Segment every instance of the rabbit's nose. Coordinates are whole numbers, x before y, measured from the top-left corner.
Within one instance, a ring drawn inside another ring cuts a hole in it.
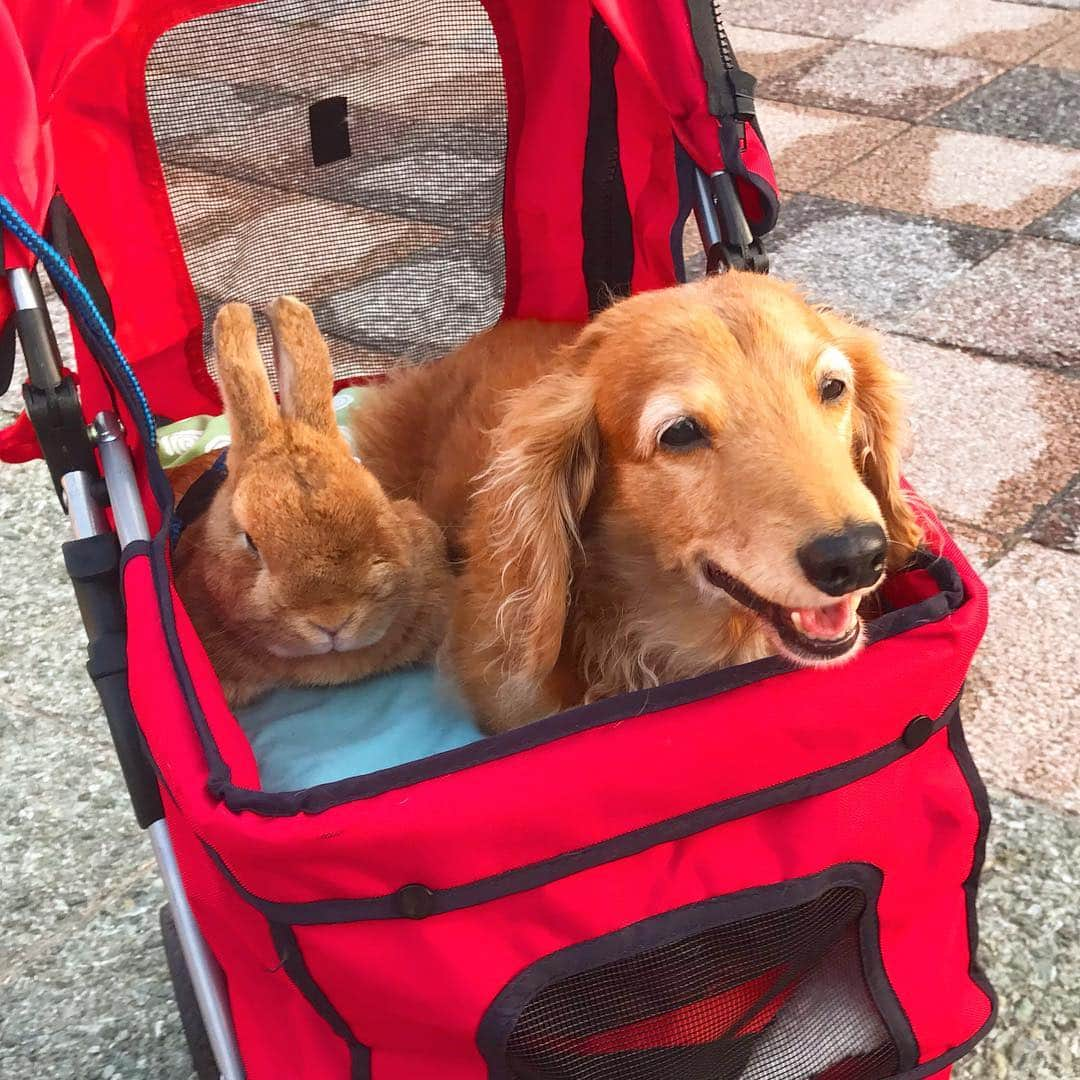
[[[324,633],[331,638],[335,637],[345,625],[348,620],[348,616],[340,620],[337,624],[332,626],[328,625],[324,625],[313,621],[311,624],[314,628]]]

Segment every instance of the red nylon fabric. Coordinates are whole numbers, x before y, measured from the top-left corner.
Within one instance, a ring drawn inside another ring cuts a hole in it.
[[[986,620],[985,590],[944,532],[945,553],[960,567],[968,599],[954,614],[871,646],[851,664],[831,671],[796,671],[685,705],[573,734],[516,754],[312,814],[278,817],[233,812],[208,791],[208,766],[169,656],[148,556],[130,558],[124,576],[128,612],[132,699],[170,801],[170,828],[183,839],[178,858],[208,938],[229,976],[231,993],[256,1033],[240,1039],[251,1078],[274,1076],[274,1054],[264,1055],[268,1009],[279,1010],[309,1044],[295,1076],[348,1076],[343,1042],[278,973],[267,983],[266,917],[237,896],[195,838],[211,846],[247,890],[268,901],[293,902],[385,896],[414,881],[436,890],[459,886],[592,845],[715,803],[845,762],[895,740],[915,714],[940,715],[957,694]],[[479,1080],[487,1074],[474,1040],[478,1023],[493,999],[522,969],[553,952],[686,904],[813,874],[839,864],[868,862],[885,873],[877,909],[885,971],[914,1029],[922,1061],[929,1061],[968,1039],[989,1016],[989,1000],[969,976],[968,901],[963,885],[972,868],[979,821],[970,792],[943,730],[910,754],[855,783],[700,831],[530,889],[416,922],[396,919],[294,928],[308,969],[360,1043],[370,1046],[375,1080],[404,1080],[426,1075]],[[176,607],[177,633],[210,728],[236,785],[257,787],[255,764],[182,610]],[[893,602],[918,602],[934,592],[933,580],[921,570],[896,579]]]
[[[680,140],[692,158],[709,173],[724,167],[716,135],[716,120],[709,114],[703,88],[702,65],[692,38],[688,11],[685,4],[661,4],[620,0],[597,0],[595,5],[654,98],[665,108]]]
[[[211,11],[237,6],[238,0],[100,0],[95,4],[14,0],[0,11],[0,66],[5,72],[5,114],[11,121],[0,137],[0,189],[39,231],[54,190],[59,187],[88,240],[116,312],[116,337],[135,368],[155,413],[174,419],[220,409],[217,393],[204,368],[201,315],[185,265],[149,123],[144,88],[146,57],[157,37],[172,26]],[[593,8],[586,0],[483,0],[497,36],[506,84],[509,129],[504,213],[507,271],[505,316],[584,320],[588,303],[582,274],[581,189],[589,90],[588,28]],[[621,150],[634,220],[635,289],[662,287],[675,281],[669,241],[676,208],[673,135],[684,143],[693,158],[711,169],[720,165],[718,125],[707,113],[705,88],[682,0],[605,0],[597,5],[621,43],[619,73]],[[25,426],[0,432],[0,458],[21,461],[35,452]],[[83,404],[88,417],[111,405],[104,384],[86,369],[94,366],[84,360]],[[749,134],[745,162],[772,183],[770,166],[755,137]],[[25,254],[8,244],[7,262],[21,261]],[[746,187],[748,211],[754,217],[755,195]],[[0,320],[11,301],[0,295]]]
[[[554,5],[513,3],[506,0],[484,0],[497,34],[505,27],[499,41],[508,96],[508,138],[510,145],[504,203],[504,229],[513,242],[507,241],[507,294],[504,317],[585,320],[589,312],[581,274],[583,243],[581,228],[582,180],[588,110],[589,36],[590,8],[579,0]]]
[[[0,7],[0,67],[4,80],[4,127],[0,149],[0,191],[30,223],[40,228],[43,223],[53,183],[53,165],[51,149],[39,111],[37,89],[20,30],[26,17],[25,4],[13,2]],[[41,455],[27,419],[23,416],[0,432],[0,460],[11,462],[28,461]],[[27,257],[22,248],[5,232],[0,240],[0,256],[4,268],[26,265]],[[0,326],[4,326],[14,308],[7,289],[0,289]]]
[[[250,1079],[355,1077],[348,1048],[281,963],[266,916],[236,890],[207,853],[208,845],[251,894],[279,903],[384,897],[415,881],[437,890],[464,886],[609,841],[718,803],[836,766],[894,742],[915,714],[940,715],[958,693],[987,616],[983,586],[942,532],[945,553],[961,568],[967,601],[949,616],[874,645],[841,670],[791,672],[683,705],[578,732],[512,755],[309,814],[274,817],[230,810],[217,794],[225,778],[238,788],[259,789],[256,762],[221,693],[202,648],[168,581],[156,581],[146,554],[132,555],[124,571],[132,700],[164,788],[169,827],[196,915],[225,973],[241,1050]],[[488,1075],[475,1034],[493,1000],[524,968],[560,950],[705,899],[789,881],[847,863],[870,863],[884,874],[876,909],[884,972],[909,1019],[924,1063],[966,1041],[989,1016],[990,1001],[970,976],[968,880],[981,823],[966,779],[943,730],[910,754],[838,789],[648,845],[595,866],[565,867],[555,880],[417,921],[392,919],[293,927],[303,966],[357,1041],[369,1048],[373,1080],[479,1080]],[[52,192],[59,186],[90,242],[117,315],[117,333],[157,412],[175,418],[219,407],[201,357],[201,326],[149,127],[142,81],[147,52],[162,31],[190,17],[236,4],[236,0],[100,0],[96,4],[12,0],[0,14],[0,53],[13,120],[0,147],[0,188],[39,229]],[[584,319],[586,300],[582,275],[581,180],[589,85],[588,26],[592,8],[584,1],[485,0],[499,43],[507,87],[509,135],[504,216],[508,272],[505,315]],[[622,49],[616,68],[622,165],[633,222],[635,291],[674,281],[670,242],[678,204],[673,133],[702,168],[720,167],[719,144],[682,2],[596,0]],[[752,220],[764,213],[756,184],[775,186],[765,149],[747,126],[740,189]],[[88,416],[110,404],[108,386],[80,347],[80,386]],[[937,588],[928,574],[915,572],[895,582],[893,601],[914,604]],[[0,434],[0,455],[12,461],[29,452],[24,425]],[[183,691],[192,682],[207,724],[201,740]],[[209,740],[228,774],[210,777]]]
[[[523,776],[514,758],[411,786],[405,808],[394,791],[366,800],[363,824],[357,822],[350,807],[341,807],[289,824],[290,842],[332,833],[304,857],[314,879],[296,879],[288,866],[262,867],[258,851],[237,850],[228,861],[241,880],[258,879],[260,895],[298,902],[321,898],[321,880],[335,879],[349,896],[380,895],[409,882],[398,870],[401,844],[411,846],[413,874],[434,887],[449,887],[497,873],[508,865],[541,860],[609,836],[612,817],[623,831],[839,763],[886,744],[917,714],[939,715],[959,691],[971,649],[981,633],[981,607],[967,604],[945,624],[932,624],[871,647],[852,663],[833,670],[802,669],[769,681],[725,693],[725,712],[754,717],[751,723],[718,725],[715,700],[694,702],[619,726],[617,741],[605,727],[585,731],[530,751],[531,768]],[[214,737],[240,786],[254,786],[255,767],[240,729],[227,709],[201,647],[181,608],[177,610],[178,630]],[[164,637],[155,617],[157,598],[141,590],[129,595],[132,620],[142,627],[137,648],[163,647]],[[600,761],[610,775],[602,786],[589,783],[553,788],[543,776],[588,776],[589,763]],[[442,858],[445,845],[453,845],[463,830],[485,835],[485,843],[461,852],[452,863]],[[488,820],[487,804],[472,797],[479,776],[489,797],[505,810],[503,823]],[[716,775],[715,760],[755,760],[755,771]],[[163,718],[161,686],[149,683],[147,711]],[[869,687],[891,686],[869,715],[861,716]],[[543,830],[519,831],[516,822],[539,815],[550,820]],[[253,819],[251,836],[282,833],[264,820]],[[180,784],[174,788],[185,812],[201,816],[201,801],[187,807]],[[773,753],[761,758],[760,731],[769,730]],[[828,693],[834,718],[821,719],[821,694]],[[651,784],[641,791],[640,762],[648,760]],[[184,724],[187,709],[177,697],[175,719]],[[700,752],[686,760],[688,731]],[[456,807],[453,817],[441,813],[447,804]],[[195,743],[191,745],[195,760],[203,756]]]
[[[45,80],[36,77],[30,31],[34,21],[31,0],[11,0],[0,9],[0,71],[4,71],[5,123],[5,144],[0,159],[0,190],[32,225],[41,228],[53,184],[52,146],[46,128],[47,115],[42,115],[41,106],[47,104]],[[5,266],[22,264],[22,252],[5,236]],[[0,322],[10,309],[10,298],[5,292],[0,298]]]
[[[187,890],[205,936],[214,943],[214,952],[225,973],[230,1007],[249,1078],[293,1076],[292,1069],[283,1069],[283,1062],[303,1062],[304,1077],[349,1077],[348,1052],[339,1038],[327,1038],[321,1022],[312,1023],[311,1007],[282,968],[265,919],[256,916],[214,868],[188,823],[177,813],[175,805],[165,797],[166,817]]]
[[[360,1040],[373,1049],[373,1076],[385,1080],[431,1075],[462,1080],[486,1077],[473,1037],[480,1019],[498,992],[526,966],[559,950],[706,897],[774,884],[851,860],[884,867],[885,881],[878,908],[885,970],[915,1030],[923,1061],[931,1060],[970,1036],[989,1016],[989,1002],[967,976],[967,910],[961,885],[970,865],[976,822],[955,797],[959,776],[939,734],[919,752],[876,777],[828,795],[724,825],[697,836],[568,877],[540,889],[415,923],[408,920],[298,927],[296,932],[311,972]],[[929,891],[935,897],[929,909],[921,906]]]
[[[595,0],[595,5],[618,39],[623,50],[634,65],[643,84],[668,115],[678,139],[699,167],[710,173],[733,164],[724,162],[717,140],[715,119],[710,115],[702,92],[703,80],[702,65],[692,37],[686,4],[627,3],[623,0]],[[768,154],[756,131],[747,123],[742,154],[744,167],[775,193],[778,187]],[[753,184],[739,180],[739,193],[749,220],[757,223],[767,215],[760,194]]]
[[[622,169],[634,240],[634,259],[631,291],[635,293],[668,286],[676,280],[671,241],[672,225],[679,213],[679,191],[674,167],[674,149],[670,136],[670,120],[642,81],[628,56],[622,52],[616,61],[615,74],[618,102],[618,135],[622,156]]]

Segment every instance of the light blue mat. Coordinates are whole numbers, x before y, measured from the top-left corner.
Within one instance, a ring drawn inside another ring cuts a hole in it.
[[[257,760],[263,791],[291,791],[377,771],[477,741],[483,736],[459,699],[431,667],[416,667],[336,687],[276,689],[236,713]]]

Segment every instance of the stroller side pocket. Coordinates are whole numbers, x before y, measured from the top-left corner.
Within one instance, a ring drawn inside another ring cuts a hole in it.
[[[479,1027],[479,1042],[492,1080],[713,1080],[830,1077],[859,1080],[891,1077],[914,1063],[917,1053],[910,1027],[884,973],[877,932],[876,903],[882,873],[868,864],[850,864],[797,880],[693,904],[553,954],[524,970],[499,994]]]

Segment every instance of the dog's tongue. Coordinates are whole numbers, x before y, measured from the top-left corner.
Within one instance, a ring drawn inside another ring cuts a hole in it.
[[[841,638],[850,628],[854,597],[849,596],[824,607],[797,609],[795,613],[798,617],[796,621],[803,633],[811,637],[825,639]]]

